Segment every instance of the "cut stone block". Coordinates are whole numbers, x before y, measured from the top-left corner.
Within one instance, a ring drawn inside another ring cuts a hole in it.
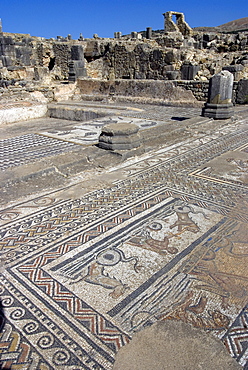
[[[233,105],[231,104],[212,104],[206,103],[204,108],[203,109],[204,113],[203,116],[215,119],[225,119],[229,118],[234,114]]]
[[[115,124],[111,123],[103,127],[101,134],[99,138],[99,147],[104,149],[116,151],[114,150],[129,150],[141,147],[140,146],[139,128],[137,125],[129,123],[119,123]]]
[[[248,104],[248,79],[241,79],[238,83],[237,90],[236,103],[239,104]]]
[[[182,65],[181,72],[181,76],[182,80],[193,80],[195,77],[197,73],[200,69],[200,66],[196,65],[190,65],[184,64],[186,65]]]

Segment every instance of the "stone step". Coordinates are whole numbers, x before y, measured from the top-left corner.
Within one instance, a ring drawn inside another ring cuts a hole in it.
[[[82,106],[78,105],[57,103],[55,104],[49,104],[48,107],[48,116],[52,118],[56,118],[69,120],[74,121],[80,121],[82,122],[87,121],[101,117],[105,117],[104,116],[113,114],[113,112],[106,112],[106,110],[103,110],[97,107],[85,107],[83,104]]]
[[[29,103],[25,101],[14,101],[16,102],[4,103],[0,104],[0,125],[3,125],[17,122],[27,120],[39,118],[45,116],[47,112],[47,104],[35,102]]]

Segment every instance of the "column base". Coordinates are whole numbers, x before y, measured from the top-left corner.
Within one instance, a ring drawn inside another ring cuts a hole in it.
[[[202,110],[202,116],[211,118],[216,119],[227,119],[233,116],[234,112],[233,108],[233,104],[215,104],[205,103],[205,107]]]

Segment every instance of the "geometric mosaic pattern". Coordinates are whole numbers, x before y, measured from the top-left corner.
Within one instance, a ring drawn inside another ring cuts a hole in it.
[[[222,339],[227,348],[229,349],[232,355],[241,365],[245,366],[247,363],[246,358],[247,360],[248,354],[248,306],[245,306],[237,317],[232,325],[225,334]]]
[[[109,111],[105,112],[106,116],[93,119],[93,120],[85,122],[79,122],[72,127],[70,127],[65,130],[51,129],[53,130],[39,132],[41,135],[64,140],[84,145],[97,144],[102,127],[107,124],[116,123],[122,123],[126,122],[135,124],[143,130],[158,126],[166,120],[172,123],[174,121],[183,120],[200,114],[200,109],[196,108],[180,108],[180,117],[178,117],[178,109],[174,107],[161,107],[158,111],[146,108],[145,112],[142,105],[135,105],[135,110],[128,109],[128,108],[121,111],[121,115],[114,115],[110,116],[108,115]],[[115,109],[115,114],[117,114],[117,106]]]
[[[37,134],[27,134],[22,136],[6,139],[0,141],[0,169],[4,170],[8,168],[22,165],[27,163],[31,163],[44,157],[51,156],[65,152],[74,150],[79,148],[73,143],[67,142],[60,140],[42,136]]]
[[[118,349],[130,341],[134,333],[159,320],[179,320],[207,330],[222,340],[230,354],[244,367],[248,366],[247,307],[248,297],[247,254],[247,186],[239,161],[236,167],[228,153],[241,152],[247,143],[247,127],[239,127],[230,125],[211,135],[202,136],[147,154],[113,170],[119,172],[121,180],[116,181],[110,186],[90,192],[75,199],[67,199],[58,191],[2,211],[0,215],[2,220],[0,249],[3,265],[0,283],[2,304],[6,321],[1,336],[1,363],[3,367],[34,369],[111,369]],[[227,159],[225,176],[212,165],[214,158]],[[211,168],[211,172],[203,172],[205,167]],[[235,181],[229,181],[235,172]]]

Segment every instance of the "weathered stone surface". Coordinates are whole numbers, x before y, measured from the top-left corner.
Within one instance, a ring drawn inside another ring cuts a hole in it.
[[[70,109],[70,107],[60,106],[54,104],[50,104],[48,107],[48,115],[53,118],[57,118],[75,121],[85,121],[96,118],[104,116],[105,115],[101,113],[96,110],[92,110],[85,108],[76,108]]]
[[[210,117],[216,119],[225,119],[230,118],[233,114],[232,94],[233,84],[233,75],[228,71],[223,71],[213,76],[210,80],[208,95],[208,101],[205,105],[202,112],[203,116]]]
[[[200,66],[196,65],[187,64],[183,64],[181,70],[181,76],[182,80],[194,80],[194,79],[196,75],[200,69]]]
[[[166,78],[167,76],[168,80],[175,80],[179,79],[179,71],[167,71],[166,74]]]
[[[128,123],[124,123],[118,124],[112,123],[107,125],[102,128],[102,133],[109,136],[114,136],[118,135],[119,136],[126,135],[130,135],[135,134],[139,131],[139,127],[137,125]]]
[[[237,91],[236,100],[237,104],[248,104],[248,79],[243,79],[238,82]]]
[[[164,20],[164,31],[167,32],[180,32],[183,34],[181,35],[187,36],[192,35],[193,32],[190,26],[186,23],[184,18],[184,14],[179,12],[170,11],[163,14],[165,19]],[[176,23],[173,22],[172,17],[174,14],[176,17]]]
[[[86,58],[89,65],[86,69],[90,70],[90,76],[95,77],[96,75],[108,79],[112,78],[163,79],[168,78],[163,68],[168,65],[173,65],[176,70],[180,70],[184,60],[188,60],[193,61],[201,65],[201,78],[209,78],[213,74],[220,71],[223,67],[238,60],[238,51],[236,57],[232,54],[225,55],[224,59],[220,52],[213,52],[209,53],[203,50],[195,49],[201,42],[200,37],[194,36],[195,43],[191,42],[195,47],[189,50],[189,39],[185,39],[181,32],[171,32],[167,35],[162,35],[153,39],[146,39],[143,41],[136,39],[131,42],[124,38],[118,39],[114,42],[107,39],[98,39],[81,41],[80,47],[84,48]],[[68,77],[68,63],[71,58],[71,44],[73,40],[58,41],[56,40],[41,40],[37,38],[32,41],[27,37],[23,37],[21,42],[17,42],[15,37],[5,37],[0,38],[0,53],[2,57],[3,66],[17,65],[30,66],[33,68],[40,66],[46,68],[49,74],[53,77],[60,80]],[[243,71],[238,71],[240,78],[247,78],[248,74],[248,67],[244,67]],[[241,65],[247,61],[243,57],[237,62]],[[211,42],[219,41],[215,37]],[[56,69],[56,74],[52,76],[52,72]],[[79,46],[74,45],[76,50]],[[181,52],[177,49],[182,47]],[[99,61],[95,64],[90,64]]]
[[[141,147],[140,146],[140,138],[138,133],[139,129],[137,125],[129,123],[112,123],[114,124],[109,124],[103,127],[101,134],[99,138],[99,147],[104,149],[111,150],[129,150]]]
[[[114,34],[114,38],[119,39],[121,38],[122,34],[121,32],[115,32]]]
[[[223,70],[226,70],[232,73],[234,77],[235,82],[240,80],[242,76],[242,72],[244,68],[245,67],[241,64],[234,64],[236,65],[225,66],[224,65]]]
[[[82,60],[83,62],[84,58],[84,54],[82,45],[72,45],[71,50],[71,60]]]
[[[80,77],[86,76],[87,74],[87,72],[85,68],[84,61],[76,60],[75,61],[71,61],[67,64],[69,65],[69,69],[68,78],[70,82],[74,82]]]
[[[99,142],[98,146],[103,149],[107,150],[116,151],[128,151],[134,149],[136,149],[140,147],[140,141],[134,142],[128,143],[130,142],[120,143],[108,143],[104,141],[100,140],[102,141],[99,140]]]
[[[178,369],[189,370],[196,369],[219,370],[233,370],[242,368],[229,354],[220,340],[207,333],[201,329],[194,328],[190,325],[179,321],[168,321],[164,322],[159,322],[135,334],[131,342],[122,348],[117,354],[113,370],[165,370]]]
[[[74,82],[80,77],[85,76],[87,75],[87,71],[85,67],[84,58],[84,54],[82,45],[73,45],[71,48],[71,59],[68,64],[69,68],[68,78],[70,82]]]
[[[147,27],[146,32],[146,37],[147,39],[151,39],[152,37],[152,28],[151,27]]]
[[[26,120],[38,118],[45,116],[47,112],[47,104],[43,103],[44,104],[32,104],[20,106],[13,106],[8,109],[0,110],[0,120],[1,124],[9,124],[15,122],[17,122],[22,120]]]
[[[214,104],[206,103],[204,108],[203,109],[203,113],[202,113],[204,117],[209,117],[215,119],[226,119],[230,118],[233,114],[233,105],[231,104]]]
[[[173,12],[167,12],[168,18],[168,32],[152,31],[149,26],[146,31],[133,33],[134,39],[130,35],[122,36],[119,31],[116,39],[101,38],[87,39],[80,37],[80,41],[66,37],[58,36],[57,40],[53,39],[46,40],[40,37],[33,37],[29,35],[0,33],[0,79],[6,81],[15,79],[15,82],[26,80],[30,82],[34,80],[41,84],[48,86],[62,80],[76,81],[79,76],[86,76],[86,70],[89,77],[112,81],[116,79],[159,80],[192,79],[202,81],[207,81],[215,74],[220,72],[223,68],[232,72],[235,81],[248,78],[248,63],[247,56],[248,42],[247,37],[244,33],[228,34],[213,32],[195,32],[191,35],[191,30],[185,21],[183,13]],[[201,70],[197,71],[197,67],[185,67],[186,63],[199,65]],[[172,19],[173,14],[177,19],[175,24]]]
[[[58,102],[61,101],[65,101],[72,98],[76,92],[76,85],[74,84],[65,84],[61,85],[57,85],[53,90],[54,96],[54,100]]]
[[[54,43],[52,46],[52,48],[56,62],[56,66],[57,65],[60,67],[63,78],[67,78],[68,76],[68,63],[70,59],[70,52],[71,54],[70,46],[66,43]]]
[[[80,35],[78,39],[80,41],[84,41],[84,38],[81,32]]]
[[[226,70],[232,73],[242,71],[244,68],[245,67],[241,64],[235,64],[237,65],[232,65],[223,67],[223,70]]]
[[[210,79],[209,90],[208,103],[215,104],[226,104],[231,103],[232,97],[232,95],[233,77],[231,73],[227,71],[223,71],[215,75]]]
[[[174,83],[170,81],[137,80],[120,80],[110,81],[92,80],[80,78],[78,81],[78,87],[80,90],[81,94],[99,94],[119,96],[119,95],[124,96],[146,98],[152,98],[161,99],[165,101],[172,101],[189,102],[193,103],[197,101],[196,100],[191,91],[187,91],[179,87],[176,87]]]
[[[2,62],[4,67],[8,67],[12,65],[12,61],[11,57],[3,55],[1,57]]]

